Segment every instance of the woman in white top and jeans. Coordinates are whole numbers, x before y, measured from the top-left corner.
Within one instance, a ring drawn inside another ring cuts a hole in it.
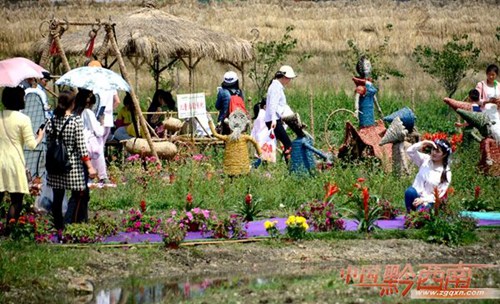
[[[411,160],[419,167],[419,171],[411,187],[408,188],[405,193],[405,203],[407,212],[418,210],[431,208],[435,202],[435,196],[434,191],[436,187],[440,198],[444,197],[451,181],[451,171],[449,167],[449,159],[452,152],[451,146],[447,140],[437,140],[433,141],[425,140],[412,145],[407,149],[407,153]],[[430,155],[421,152],[419,151],[430,146],[432,148]]]
[[[276,74],[269,87],[267,92],[266,105],[266,111],[264,119],[268,129],[274,129],[274,133],[276,137],[284,146],[284,151],[285,161],[288,162],[291,150],[291,141],[284,128],[281,118],[287,107],[287,101],[284,93],[284,89],[296,75],[291,67],[287,65],[283,65]]]

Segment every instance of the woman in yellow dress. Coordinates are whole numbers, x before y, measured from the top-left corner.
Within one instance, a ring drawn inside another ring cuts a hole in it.
[[[11,203],[7,213],[7,223],[13,221],[17,221],[21,213],[24,194],[29,194],[28,182],[26,174],[25,163],[23,148],[34,150],[38,144],[42,141],[44,134],[44,129],[38,130],[36,140],[33,132],[30,118],[26,115],[18,111],[24,108],[24,90],[20,87],[7,87],[3,89],[2,98],[2,103],[4,108],[0,115],[0,208],[6,192],[10,193]]]

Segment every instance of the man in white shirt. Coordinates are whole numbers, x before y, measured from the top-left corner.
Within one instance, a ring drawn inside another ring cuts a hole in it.
[[[266,111],[264,119],[268,129],[273,129],[276,137],[284,146],[284,151],[285,161],[288,162],[291,150],[291,141],[284,127],[281,119],[287,109],[289,108],[287,102],[284,92],[285,86],[289,84],[292,79],[296,77],[296,75],[291,67],[287,65],[284,65],[276,72],[275,77],[268,88],[266,102]]]

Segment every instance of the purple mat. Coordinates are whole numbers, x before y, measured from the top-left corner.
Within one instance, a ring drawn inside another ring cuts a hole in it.
[[[105,238],[104,243],[139,243],[146,242],[155,243],[162,242],[162,238],[161,235],[155,234],[141,234],[137,232],[125,233],[127,232],[121,232],[119,234]],[[268,219],[250,222],[247,225],[247,231],[248,237],[267,237],[268,235],[264,227],[264,222],[268,220],[271,221],[277,221],[276,227],[283,233],[285,229],[286,218],[274,218],[272,219]],[[385,230],[404,229],[404,216],[400,216],[393,220],[378,220],[377,223],[379,227]],[[200,232],[189,232],[184,240],[198,240],[210,238],[210,234],[201,235],[203,234]],[[478,226],[500,226],[500,220],[478,220]],[[346,219],[345,222],[346,231],[353,231],[357,230],[357,223],[351,219]]]

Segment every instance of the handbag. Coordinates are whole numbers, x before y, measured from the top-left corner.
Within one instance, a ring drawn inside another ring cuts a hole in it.
[[[20,152],[17,147],[14,143],[8,132],[8,130],[5,125],[4,118],[4,114],[2,110],[2,122],[7,136],[9,140],[16,150],[21,160],[25,160],[24,159],[23,155]],[[26,168],[26,164],[24,162],[23,165],[25,168],[26,180],[27,178],[28,183],[31,183],[33,179],[32,175],[29,169]]]
[[[261,159],[264,161],[276,163],[276,155],[277,145],[276,140],[273,129],[271,129],[270,131],[269,129],[269,134],[266,138],[262,144],[261,149],[262,150]]]

